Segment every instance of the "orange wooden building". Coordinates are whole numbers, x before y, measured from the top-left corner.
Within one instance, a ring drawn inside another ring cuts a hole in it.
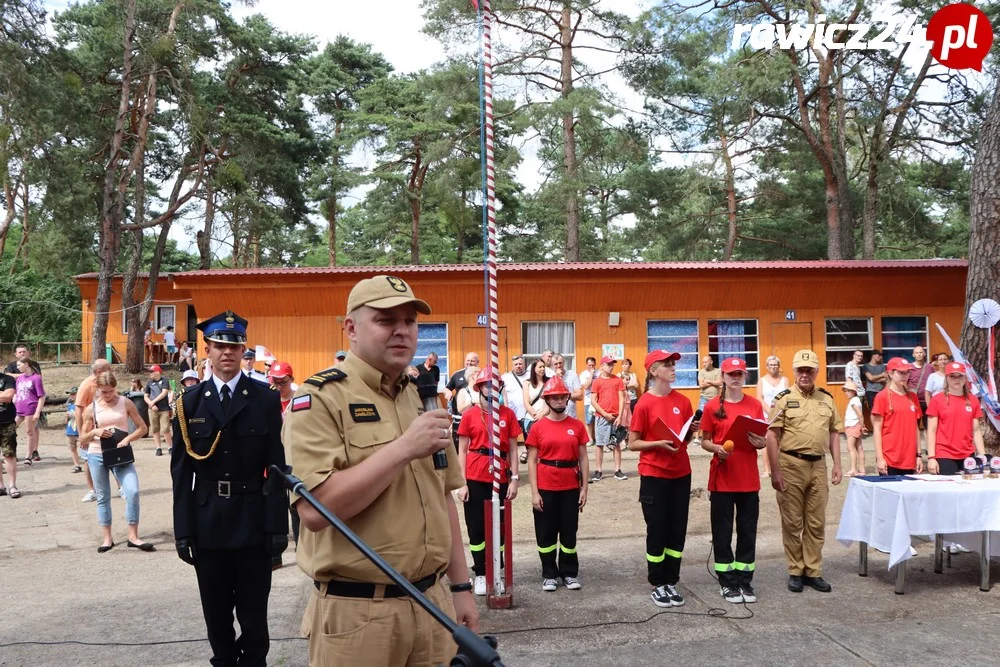
[[[586,356],[599,357],[606,348],[633,359],[642,377],[642,360],[649,349],[666,348],[682,352],[677,385],[697,401],[696,373],[701,355],[745,357],[754,382],[768,355],[777,355],[787,365],[796,349],[813,348],[826,363],[819,381],[834,390],[843,380],[843,367],[854,349],[883,348],[887,357],[908,355],[915,344],[929,345],[932,351],[946,349],[935,322],[957,338],[963,320],[967,262],[963,260],[902,260],[898,261],[807,261],[785,262],[502,264],[498,272],[501,369],[506,370],[512,354],[538,355],[546,346],[566,355],[569,367],[582,370]],[[476,350],[485,361],[487,348],[482,267],[477,265],[247,269],[193,271],[161,277],[154,317],[157,334],[171,321],[179,341],[187,339],[203,350],[192,324],[229,308],[248,319],[250,344],[264,345],[280,359],[292,363],[299,380],[332,364],[334,351],[349,347],[341,325],[348,293],[358,279],[388,272],[408,280],[416,294],[430,303],[435,313],[421,320],[418,360],[431,351],[439,353],[443,376],[461,367],[464,354]],[[78,276],[83,303],[83,331],[86,338],[92,327],[91,307],[96,297],[96,273]],[[123,351],[127,335],[120,312],[110,319],[107,341]],[[120,282],[116,285],[111,311],[120,311]],[[842,392],[832,390],[842,410],[845,404]],[[90,359],[88,342],[83,353]]]

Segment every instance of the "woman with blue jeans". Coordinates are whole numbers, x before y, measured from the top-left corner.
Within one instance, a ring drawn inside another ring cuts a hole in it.
[[[135,431],[121,440],[117,447],[123,447],[144,436],[148,430],[132,402],[124,399],[116,392],[117,380],[111,372],[103,372],[96,377],[97,394],[93,403],[85,408],[82,431],[80,435],[81,442],[90,442],[87,461],[94,483],[97,500],[98,520],[103,532],[103,543],[98,548],[98,553],[104,553],[115,547],[111,530],[112,519],[109,469],[104,464],[100,440],[113,437],[116,430],[127,431],[129,418],[136,425]],[[113,472],[124,492],[126,503],[126,519],[128,526],[128,547],[148,551],[155,551],[154,546],[141,540],[138,536],[139,508],[139,491],[137,473],[133,462],[114,468]]]

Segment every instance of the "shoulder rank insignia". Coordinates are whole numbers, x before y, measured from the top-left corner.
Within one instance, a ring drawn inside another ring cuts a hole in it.
[[[817,387],[818,390],[823,393],[832,398],[833,398],[833,395],[826,389],[822,387]]]
[[[786,389],[776,394],[773,400],[776,401],[781,398],[789,394],[790,393],[790,389]]]
[[[347,377],[346,373],[336,368],[332,368],[316,373],[305,380],[305,383],[320,387],[329,382],[342,380]]]

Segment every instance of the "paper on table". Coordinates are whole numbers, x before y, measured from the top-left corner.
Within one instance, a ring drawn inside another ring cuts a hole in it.
[[[651,426],[651,440],[660,440],[671,441],[679,445],[684,445],[687,433],[693,421],[694,417],[693,414],[685,423],[682,428],[680,434],[676,433],[669,427],[658,416]]]

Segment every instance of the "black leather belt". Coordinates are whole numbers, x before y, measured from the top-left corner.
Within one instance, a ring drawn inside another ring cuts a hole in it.
[[[314,587],[323,594],[324,583],[326,587],[325,594],[330,595],[355,598],[366,598],[370,599],[375,597],[378,585],[369,583],[337,581],[322,582],[314,580]],[[425,592],[435,584],[442,575],[434,573],[411,583],[420,591]],[[384,598],[397,598],[407,596],[407,592],[393,584],[385,585]]]
[[[780,453],[784,454],[807,461],[811,462],[815,462],[823,459],[824,457],[821,455],[817,455],[807,454],[795,451],[781,450]]]
[[[479,448],[470,450],[470,452],[488,456],[493,456],[494,450],[490,448]]]
[[[256,481],[252,482],[221,480],[207,480],[196,478],[195,487],[195,491],[206,492],[216,494],[221,497],[229,497],[233,494],[240,494],[261,492],[262,486],[262,481]]]
[[[558,468],[574,468],[578,467],[579,463],[577,460],[568,461],[564,460],[558,460],[540,459],[537,461],[541,464]]]

